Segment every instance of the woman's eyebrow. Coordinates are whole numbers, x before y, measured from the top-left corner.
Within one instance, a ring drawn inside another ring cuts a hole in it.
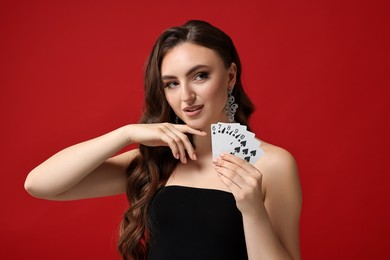
[[[196,65],[186,72],[186,77],[187,77],[193,73],[195,71],[199,69],[209,68],[209,66],[200,64],[201,65]],[[162,80],[172,79],[176,79],[177,78],[176,76],[168,75],[163,75],[162,78]]]

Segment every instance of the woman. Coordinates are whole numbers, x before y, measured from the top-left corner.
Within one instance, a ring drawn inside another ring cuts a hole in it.
[[[212,158],[211,149],[210,125],[217,122],[229,122],[229,118],[238,123],[246,125],[253,110],[252,104],[242,88],[240,60],[232,41],[225,33],[206,22],[200,21],[189,21],[184,26],[170,28],[159,37],[148,60],[145,76],[145,110],[139,124],[130,124],[99,137],[67,148],[54,155],[30,172],[25,183],[26,190],[33,196],[54,200],[72,200],[113,195],[126,192],[131,206],[125,214],[122,222],[119,243],[119,249],[124,259],[299,259],[299,221],[301,205],[300,185],[295,160],[286,150],[261,141],[261,148],[265,153],[253,165],[230,154],[222,154],[216,158]],[[133,143],[139,144],[139,148],[114,156],[121,149]],[[235,112],[235,105],[227,102],[229,96],[233,96],[238,106]]]

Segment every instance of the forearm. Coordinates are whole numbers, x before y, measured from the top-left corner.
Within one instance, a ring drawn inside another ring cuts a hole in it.
[[[30,172],[25,182],[25,187],[28,192],[40,197],[51,197],[61,193],[69,189],[78,183],[100,165],[130,143],[127,136],[128,126],[125,126],[101,136],[69,147],[57,153],[38,166]]]
[[[246,243],[248,253],[248,257],[250,260],[267,259],[292,259],[292,258],[287,251],[283,246],[275,233],[269,217],[264,207],[264,209],[255,214],[249,215],[243,214],[243,220]]]

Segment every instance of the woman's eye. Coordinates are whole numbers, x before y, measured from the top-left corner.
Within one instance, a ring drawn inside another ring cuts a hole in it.
[[[168,82],[164,84],[164,87],[173,88],[174,88],[179,84],[176,82],[170,81],[172,82]]]
[[[209,74],[204,72],[200,72],[202,73],[198,73],[195,77],[196,82],[197,81],[201,81],[207,79],[209,75]]]

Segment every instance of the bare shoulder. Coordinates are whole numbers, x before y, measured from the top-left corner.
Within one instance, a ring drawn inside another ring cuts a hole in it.
[[[264,191],[268,191],[274,187],[282,188],[280,187],[296,189],[300,190],[300,185],[298,173],[298,169],[296,161],[294,157],[290,152],[283,148],[263,141],[261,141],[261,149],[265,152],[260,159],[256,162],[254,166],[262,173],[263,177]]]
[[[261,142],[261,149],[265,152],[256,163],[255,166],[259,167],[259,168],[267,171],[267,173],[262,174],[282,174],[288,172],[293,172],[297,171],[297,167],[295,159],[291,153],[285,149],[281,147],[262,141]]]

